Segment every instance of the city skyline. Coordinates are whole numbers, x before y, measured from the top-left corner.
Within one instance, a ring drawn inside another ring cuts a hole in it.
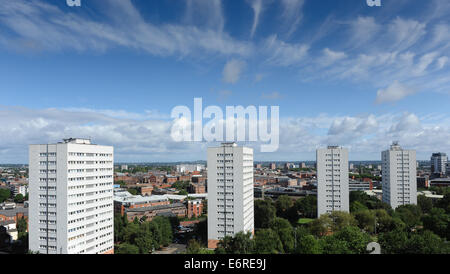
[[[137,161],[133,162],[129,161],[118,161],[114,163],[115,165],[126,164],[134,165],[149,164],[178,164],[176,163],[186,164],[200,162],[204,163],[208,162],[206,157],[203,159],[188,160],[158,161]],[[267,164],[276,163],[314,163],[317,161],[313,159],[300,160],[296,159],[272,160],[261,160],[255,159],[255,163],[269,163]],[[360,163],[369,162],[377,162],[382,163],[381,155],[379,159],[373,159],[351,160],[351,153],[349,156],[349,163],[355,163],[362,162]],[[18,163],[0,162],[0,166],[4,165],[8,166],[9,165],[27,165],[27,163],[17,162]],[[426,158],[426,154],[424,159],[417,159],[417,162],[430,162],[430,157],[433,153]],[[237,144],[246,146],[245,145],[237,142]],[[380,150],[380,154],[381,152],[384,150]],[[214,146],[214,144],[211,145]],[[413,149],[415,148],[410,148]]]
[[[179,104],[192,107],[194,97],[201,97],[206,105],[280,105],[280,149],[273,153],[261,153],[255,149],[256,161],[309,161],[314,159],[316,148],[336,144],[349,148],[349,161],[380,160],[380,152],[397,139],[405,148],[417,150],[417,159],[428,160],[435,151],[450,153],[450,111],[446,107],[450,101],[449,57],[450,53],[450,19],[446,16],[450,10],[449,1],[383,1],[382,7],[368,7],[365,0],[341,1],[212,1],[187,0],[178,2],[166,1],[82,1],[82,7],[69,7],[62,1],[0,1],[0,63],[2,99],[0,105],[0,163],[27,163],[27,145],[31,143],[49,143],[73,136],[90,137],[97,142],[116,147],[117,162],[167,162],[205,160],[203,151],[214,143],[191,143],[175,142],[170,139],[171,109]],[[243,144],[256,148],[259,144]]]

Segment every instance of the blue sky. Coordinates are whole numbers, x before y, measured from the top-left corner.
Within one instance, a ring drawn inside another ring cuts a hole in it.
[[[329,144],[339,144],[350,148],[350,160],[379,160],[381,150],[386,149],[393,140],[398,140],[405,148],[417,149],[418,159],[428,159],[432,152],[450,152],[450,1],[382,0],[382,7],[368,7],[365,0],[332,1],[328,0],[161,0],[155,1],[133,0],[82,0],[82,7],[70,7],[62,0],[35,1],[17,0],[0,0],[0,150],[0,163],[27,163],[27,144],[54,142],[69,136],[89,136],[97,143],[116,146],[116,161],[169,161],[205,159],[207,143],[177,143],[170,139],[171,109],[178,105],[193,106],[193,97],[202,97],[204,105],[244,105],[276,105],[280,107],[280,149],[273,153],[261,153],[255,150],[255,160],[315,160],[315,148]]]

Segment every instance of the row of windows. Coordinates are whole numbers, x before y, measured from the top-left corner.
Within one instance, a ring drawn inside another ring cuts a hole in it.
[[[82,156],[91,157],[97,156],[102,157],[112,157],[113,155],[114,154],[106,153],[90,153],[74,152],[69,152],[69,156],[75,156],[84,157]]]
[[[41,169],[40,172],[42,174],[47,174],[47,172],[50,174],[56,174],[56,169]]]
[[[217,160],[217,163],[225,163],[223,162],[228,163],[233,163],[233,160]]]
[[[52,224],[52,225],[56,224],[56,220],[48,220],[48,224]],[[47,224],[47,220],[39,220],[39,223],[42,224]]]
[[[48,155],[50,157],[55,157],[56,156],[56,152],[49,152]],[[47,153],[40,153],[40,157],[46,157],[47,155]]]
[[[114,162],[112,161],[68,161],[69,166],[70,165],[81,164],[89,164],[87,165],[94,164],[111,164]],[[55,163],[56,165],[56,162]]]

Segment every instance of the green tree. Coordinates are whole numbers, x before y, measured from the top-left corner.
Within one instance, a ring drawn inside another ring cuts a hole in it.
[[[378,236],[378,243],[380,244],[382,253],[385,254],[401,254],[405,253],[408,242],[408,237],[407,233],[403,230],[396,229],[388,232],[382,233]]]
[[[147,228],[147,223],[145,223],[141,225],[139,233],[137,238],[135,238],[135,244],[139,249],[140,254],[146,254],[150,253],[153,249],[154,246],[153,239],[151,231]]]
[[[201,244],[197,241],[194,239],[190,239],[192,240],[189,240],[186,251],[186,254],[200,254],[201,250]]]
[[[446,214],[444,209],[440,208],[433,208],[429,214],[423,216],[422,219],[424,227],[424,229],[430,230],[431,231],[443,238],[450,239],[450,215]]]
[[[262,230],[258,230],[255,234],[255,253],[258,254],[274,254],[283,253],[283,246],[276,232],[271,229],[260,229]]]
[[[356,226],[357,222],[354,217],[350,213],[341,211],[333,211],[330,215],[331,221],[332,219],[332,224],[331,228],[333,232],[339,231],[340,230],[348,226]]]
[[[420,233],[414,233],[408,241],[407,246],[406,244],[405,252],[409,254],[446,254],[450,251],[449,244],[444,242],[439,236],[430,231],[426,230]]]
[[[16,226],[18,233],[18,237],[19,239],[24,237],[27,233],[27,222],[24,217],[22,217],[18,219]]]
[[[115,252],[118,254],[139,254],[139,248],[136,246],[132,244],[126,243],[122,243],[118,245]]]
[[[366,253],[367,244],[371,241],[371,237],[367,234],[359,229],[358,227],[352,226],[347,226],[332,235],[331,237],[335,237],[340,240],[346,242],[349,251],[354,254],[362,254]]]
[[[297,237],[297,244],[296,248],[294,252],[297,254],[322,254],[323,250],[322,246],[321,241],[317,239],[312,235],[302,235]]]
[[[181,195],[186,195],[189,193],[187,191],[183,189],[184,190],[180,190],[178,194]]]
[[[124,228],[126,224],[124,223],[123,218],[121,215],[122,214],[115,214],[114,217],[114,234],[115,242],[118,242],[122,240],[122,235]]]
[[[0,203],[4,202],[5,201],[10,198],[11,194],[10,190],[6,188],[0,188]]]
[[[252,234],[250,232],[246,233],[240,232],[233,237],[229,236],[223,237],[225,238],[220,241],[219,240],[218,248],[218,252],[224,252],[227,254],[249,254],[253,253],[254,249],[254,243],[252,239],[251,238]]]
[[[435,206],[441,208],[445,210],[447,214],[450,214],[450,192],[446,192],[448,193],[444,194],[444,198],[439,200],[436,204]],[[450,191],[450,187],[444,188],[447,189]],[[441,189],[445,189],[443,188],[438,188]]]
[[[348,243],[344,241],[337,238],[338,237],[333,237],[333,235],[323,237],[320,241],[321,241],[322,250],[323,254],[352,254],[352,253],[348,247]]]
[[[275,203],[276,211],[276,215],[280,217],[286,218],[288,210],[293,206],[293,200],[287,195],[282,195],[280,196],[279,196]]]
[[[255,228],[268,228],[270,223],[276,216],[276,209],[273,205],[271,201],[272,200],[266,199],[264,200],[256,200],[254,203],[254,216]]]
[[[122,238],[123,236],[123,241],[131,244],[135,244],[136,242],[136,237],[137,239],[140,235],[140,225],[141,224],[132,222],[133,223],[130,223],[124,228]]]
[[[417,199],[417,203],[423,213],[429,213],[433,207],[433,203],[431,198],[429,198],[424,195],[418,195]]]
[[[365,205],[358,201],[355,201],[350,204],[350,212],[352,213],[356,213],[360,211],[368,210],[368,209]]]
[[[357,210],[359,206],[362,205],[367,208],[370,209],[387,209],[391,207],[388,204],[384,203],[378,199],[376,197],[367,195],[365,192],[361,191],[352,191],[349,196],[351,208],[351,212],[355,212],[352,210]],[[356,202],[358,202],[360,205],[356,204],[355,204],[352,209],[352,204]]]
[[[371,233],[374,232],[375,228],[376,220],[376,214],[374,211],[368,210],[359,210],[361,211],[357,211],[354,215],[358,223],[358,227],[362,229],[367,232]]]
[[[24,201],[24,197],[23,195],[19,193],[20,194],[17,194],[14,198],[14,202],[19,203],[23,203]]]
[[[156,224],[159,234],[158,236],[160,237],[158,243],[163,246],[168,246],[172,241],[173,237],[173,233],[171,224],[168,218],[158,216],[154,218],[153,219],[151,223],[152,223]]]
[[[393,218],[388,214],[386,210],[382,209],[376,209],[378,210],[374,210],[376,221],[377,233],[381,233],[391,231],[395,229],[403,230],[406,226],[399,218]]]
[[[406,205],[402,205],[396,208],[394,216],[398,217],[405,223],[407,228],[410,229],[414,228],[415,226],[420,225],[421,221],[421,217],[422,213],[420,207],[416,205],[410,204]]]
[[[127,190],[130,194],[134,195],[138,195],[138,193],[139,193],[137,189],[133,188],[128,188]]]
[[[309,227],[312,234],[316,236],[321,237],[325,235],[329,232],[331,231],[331,229],[333,221],[330,217],[330,214],[323,214],[312,222],[311,222]]]
[[[301,216],[305,218],[316,218],[317,216],[317,196],[311,195],[309,195],[304,198],[296,200],[295,205],[297,211],[300,212]]]
[[[285,219],[277,217],[270,224],[270,228],[277,233],[279,238],[282,243],[284,252],[287,253],[291,252],[294,248],[294,231],[292,225]]]
[[[120,185],[121,189],[122,188],[126,187],[126,183],[122,180],[119,180],[114,183]]]

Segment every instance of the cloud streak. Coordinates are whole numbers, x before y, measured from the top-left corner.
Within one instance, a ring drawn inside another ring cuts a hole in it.
[[[226,33],[209,28],[203,29],[190,25],[165,24],[157,26],[145,20],[133,4],[128,0],[119,1],[115,0],[108,0],[106,15],[113,20],[107,22],[97,21],[77,13],[72,13],[63,11],[57,7],[40,1],[18,1],[3,1],[0,7],[0,23],[5,27],[14,32],[14,36],[4,30],[0,32],[1,40],[6,47],[23,48],[31,44],[37,49],[44,51],[61,51],[69,49],[82,52],[92,50],[102,52],[115,47],[123,47],[143,51],[153,55],[164,56],[188,56],[197,55],[201,52],[226,55],[234,54],[244,56],[250,54],[251,50],[249,43],[236,41]],[[223,27],[223,23],[215,23],[219,30]],[[218,6],[219,1],[213,1],[212,5]]]

